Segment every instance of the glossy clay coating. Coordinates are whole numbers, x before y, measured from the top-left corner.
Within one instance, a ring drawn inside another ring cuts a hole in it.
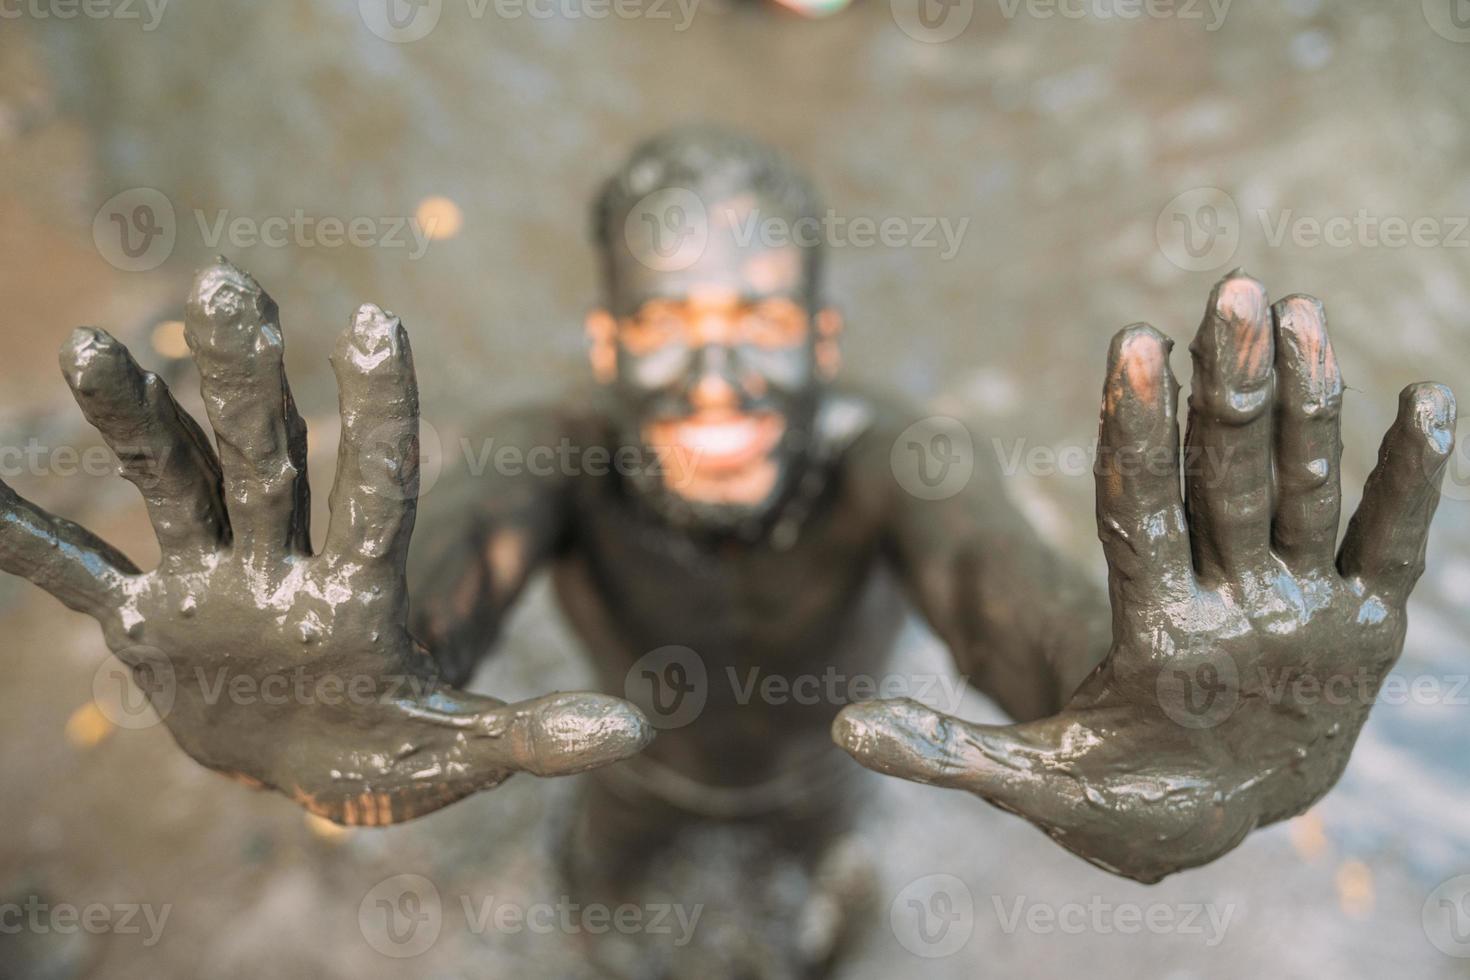
[[[143,492],[164,554],[159,569],[144,574],[84,530],[45,514],[6,490],[0,561],[7,570],[26,575],[101,623],[111,649],[169,702],[164,719],[183,750],[210,768],[288,794],[315,813],[349,824],[386,824],[428,812],[521,771],[550,775],[579,771],[632,755],[653,735],[639,711],[617,698],[566,693],[510,706],[444,686],[436,665],[406,631],[407,597],[404,570],[417,493],[417,393],[407,335],[396,318],[369,304],[358,310],[333,355],[343,414],[341,457],[331,499],[332,521],[322,554],[309,554],[305,427],[293,404],[283,369],[283,340],[275,304],[248,275],[222,260],[198,274],[187,304],[187,336],[219,447],[218,455],[156,376],[141,371],[124,347],[101,330],[79,329],[60,354],[64,373],[84,413],[122,457],[123,471]],[[285,682],[321,693],[307,705],[284,699],[219,697],[220,690],[243,679],[261,693]]]
[[[384,825],[426,813],[523,771],[546,776],[592,769],[646,752],[644,786],[705,784],[752,797],[784,772],[830,770],[831,738],[864,766],[908,779],[964,789],[1025,818],[1097,866],[1147,882],[1220,856],[1256,827],[1303,811],[1338,779],[1379,684],[1402,649],[1406,599],[1418,575],[1454,426],[1453,396],[1434,383],[1406,388],[1358,510],[1338,548],[1341,380],[1319,302],[1297,295],[1271,306],[1260,283],[1238,272],[1216,286],[1193,344],[1194,375],[1181,457],[1169,339],[1145,324],[1121,330],[1108,352],[1097,471],[1097,521],[1110,572],[1107,601],[1037,540],[983,464],[962,494],[925,500],[896,487],[889,452],[913,415],[857,393],[819,384],[802,484],[782,499],[792,536],[731,541],[664,524],[610,479],[485,480],[445,491],[418,570],[406,573],[417,491],[417,396],[407,335],[395,317],[369,304],[358,310],[332,358],[341,394],[342,446],[324,551],[310,554],[305,427],[290,398],[276,306],[249,276],[222,259],[199,274],[187,303],[187,330],[219,450],[107,333],[80,329],[62,351],[62,368],[86,417],[121,455],[124,473],[142,490],[164,554],[159,569],[143,573],[96,537],[0,489],[0,564],[99,620],[111,648],[170,698],[165,720],[181,747],[204,765],[290,796],[312,811],[348,824]],[[951,649],[962,672],[1020,721],[1014,726],[974,725],[906,700],[808,706],[743,702],[713,683],[702,715],[655,742],[643,709],[611,694],[559,694],[511,705],[460,691],[529,576],[546,565],[607,691],[620,693],[637,658],[668,643],[688,644],[715,677],[753,665],[793,672],[882,670],[907,596]],[[609,411],[529,410],[498,422],[493,434],[530,445],[568,437],[613,448],[627,420]],[[300,675],[360,686],[370,695],[330,704],[239,704],[206,695],[219,679]],[[1289,681],[1366,678],[1366,697],[1299,699]]]
[[[1108,561],[1113,637],[1106,661],[1052,717],[1008,727],[971,725],[912,703],[850,706],[836,722],[835,736],[860,762],[879,771],[966,790],[1032,821],[1064,846],[1107,870],[1148,882],[1230,851],[1252,828],[1303,812],[1336,782],[1383,678],[1399,656],[1405,631],[1404,603],[1423,566],[1426,533],[1453,438],[1454,402],[1447,388],[1429,383],[1407,387],[1347,536],[1338,550],[1341,382],[1320,302],[1296,295],[1271,307],[1259,282],[1236,272],[1217,285],[1191,349],[1194,364],[1181,498],[1175,382],[1168,366],[1169,340],[1147,324],[1126,328],[1113,339],[1104,391],[1097,476],[1098,524]],[[1350,691],[1346,699],[1314,696],[1324,690]]]

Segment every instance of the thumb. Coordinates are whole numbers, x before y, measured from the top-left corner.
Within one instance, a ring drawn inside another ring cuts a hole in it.
[[[1043,778],[1042,752],[1023,741],[1017,728],[975,724],[944,714],[910,699],[862,702],[845,707],[833,723],[833,739],[859,763],[875,771],[916,782],[971,791],[1001,805],[1011,805]]]
[[[573,774],[621,761],[641,752],[653,739],[656,732],[640,709],[622,698],[590,693],[555,694],[494,708],[479,715],[476,734],[508,769],[546,776]]]

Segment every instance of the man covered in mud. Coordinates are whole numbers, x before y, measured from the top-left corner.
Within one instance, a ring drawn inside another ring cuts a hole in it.
[[[1191,351],[1194,369],[1182,452],[1168,337],[1141,323],[1118,332],[1107,354],[1097,468],[1097,519],[1110,573],[1106,595],[1048,550],[1005,496],[996,467],[957,457],[953,427],[835,383],[842,318],[824,296],[820,242],[747,232],[819,217],[814,189],[776,153],[733,134],[684,128],[647,141],[606,185],[594,210],[606,292],[586,324],[596,390],[580,403],[514,412],[482,433],[525,454],[570,444],[589,465],[496,470],[440,488],[409,560],[418,489],[418,400],[406,331],[373,304],[360,307],[334,353],[344,426],[324,548],[310,546],[305,429],[285,381],[277,307],[248,275],[222,260],[196,277],[185,320],[215,441],[105,332],[78,329],[60,358],[79,405],[144,494],[164,557],[147,572],[92,535],[2,490],[0,564],[99,620],[110,647],[169,699],[164,719],[180,746],[201,763],[345,824],[377,826],[415,818],[523,772],[547,776],[592,770],[565,852],[573,875],[591,890],[633,880],[679,838],[714,827],[751,828],[818,880],[854,811],[852,759],[884,774],[965,790],[1036,825],[1068,849],[1104,869],[1145,882],[1219,858],[1255,828],[1303,812],[1338,780],[1380,681],[1397,659],[1455,422],[1451,392],[1429,382],[1406,388],[1357,512],[1338,545],[1341,381],[1319,302],[1299,294],[1271,304],[1261,283],[1236,272],[1213,289]],[[882,675],[905,609],[915,607],[952,652],[959,673],[1017,720],[1013,726],[974,725],[909,700],[768,697],[729,678]],[[561,606],[596,668],[601,693],[555,694],[512,705],[464,691],[529,577],[551,571]],[[223,671],[255,680],[296,672],[360,682],[392,694],[305,705],[207,698],[193,678]],[[1298,700],[1289,679],[1371,678],[1363,698]],[[729,975],[798,976],[796,968],[746,967]]]

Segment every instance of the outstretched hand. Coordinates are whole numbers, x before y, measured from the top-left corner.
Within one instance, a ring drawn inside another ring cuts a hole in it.
[[[1114,636],[1110,654],[1057,716],[1014,726],[973,725],[910,701],[868,702],[847,707],[833,726],[837,742],[868,768],[916,781],[965,789],[1038,825],[1058,842],[1103,868],[1147,882],[1212,859],[1236,846],[1252,828],[1304,811],[1335,783],[1385,676],[1402,653],[1406,600],[1423,569],[1427,533],[1454,438],[1455,404],[1449,389],[1429,382],[1406,387],[1357,511],[1338,548],[1341,379],[1319,301],[1297,294],[1270,306],[1262,284],[1237,272],[1217,285],[1191,350],[1195,364],[1182,469],[1169,339],[1147,325],[1128,326],[1111,343],[1096,468],[1099,531],[1108,562]]]
[[[332,358],[340,393],[343,430],[325,548],[311,553],[305,429],[286,382],[277,306],[249,276],[222,259],[198,275],[188,300],[186,327],[219,453],[158,377],[139,368],[124,346],[100,330],[78,329],[61,353],[62,369],[86,418],[99,430],[143,495],[163,554],[159,568],[145,573],[85,529],[47,514],[0,483],[0,569],[29,578],[72,608],[97,618],[113,653],[133,669],[181,747],[208,767],[287,793],[315,812],[344,823],[384,824],[426,813],[519,772],[552,775],[581,771],[628,757],[644,748],[653,733],[636,706],[598,693],[554,695],[512,705],[443,686],[427,653],[408,633],[405,565],[418,494],[418,396],[407,335],[397,318],[368,303],[358,310]]]

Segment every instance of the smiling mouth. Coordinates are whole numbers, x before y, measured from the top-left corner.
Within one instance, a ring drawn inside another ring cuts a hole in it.
[[[780,442],[786,430],[785,418],[776,412],[756,412],[704,411],[680,418],[660,420],[649,425],[646,435],[651,446],[673,450],[685,459],[692,470],[710,475],[730,474],[743,470],[768,458]]]

